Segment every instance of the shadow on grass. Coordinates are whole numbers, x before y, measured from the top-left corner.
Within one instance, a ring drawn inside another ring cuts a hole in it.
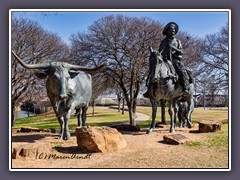
[[[199,130],[190,130],[189,133],[198,134],[200,133]]]

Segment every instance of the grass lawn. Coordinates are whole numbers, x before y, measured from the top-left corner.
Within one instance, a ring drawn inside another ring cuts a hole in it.
[[[188,167],[201,168],[205,167],[212,168],[220,167],[220,168],[228,166],[229,151],[229,138],[228,109],[210,109],[196,108],[192,114],[192,121],[196,123],[201,120],[218,120],[222,122],[221,131],[210,133],[201,133],[182,131],[188,137],[192,138],[195,141],[179,146],[170,146],[157,142],[166,131],[151,134],[156,139],[150,142],[152,143],[146,151],[142,151],[142,143],[146,142],[145,133],[138,136],[131,136],[126,133],[126,138],[135,145],[133,149],[131,149],[129,144],[129,150],[133,155],[137,154],[137,156],[128,161],[133,162],[137,159],[145,166],[148,161],[148,158],[154,154],[155,159],[152,159],[158,166],[159,160],[165,159],[163,164],[168,167],[172,167],[170,156],[159,156],[159,153],[163,152],[167,154],[171,154],[174,160],[174,167]],[[123,115],[115,109],[111,109],[108,107],[95,107],[95,116],[92,118],[92,108],[89,107],[87,115],[87,125],[94,126],[102,126],[116,123],[127,122],[129,121],[128,112]],[[53,111],[39,115],[16,120],[16,124],[14,128],[26,127],[49,128],[55,128],[56,130],[60,129],[58,121]],[[137,107],[137,112],[149,115],[150,119],[146,121],[139,123],[140,128],[149,128],[151,121],[151,107]],[[72,115],[71,119],[69,121],[69,129],[74,131],[77,126],[77,118]],[[63,142],[55,142],[54,149],[62,146]],[[156,122],[160,121],[160,107],[158,112]],[[166,114],[167,124],[169,124],[169,117],[167,111]],[[106,164],[117,163],[116,156],[112,159],[115,161]],[[147,161],[140,159],[146,157],[147,157]],[[71,143],[71,141],[64,141],[64,143]],[[128,160],[130,156],[126,154]],[[139,148],[136,154],[136,148]],[[148,146],[143,145],[146,149]],[[150,153],[146,155],[147,151]],[[141,142],[139,143],[134,144],[136,142]],[[153,148],[154,143],[155,143],[155,147]],[[121,162],[122,158],[118,161]],[[163,146],[163,149],[159,148]]]
[[[192,114],[192,122],[198,122],[201,120],[218,120],[224,123],[228,123],[228,110],[227,108],[219,109],[207,109],[206,107],[205,111],[203,108],[195,108]],[[137,112],[140,112],[149,115],[151,118],[152,109],[151,107],[144,107],[140,106],[142,107],[137,107]],[[142,122],[138,125],[142,128],[146,127],[145,128],[150,126],[151,122],[151,119],[150,120],[143,122]],[[161,121],[161,109],[159,106],[157,114],[156,121],[157,122]],[[167,107],[165,110],[166,118],[166,120],[169,125],[170,122],[170,118],[168,114]]]
[[[111,109],[108,107],[95,107],[95,115],[93,118],[92,113],[92,107],[89,107],[88,111],[87,112],[87,125],[94,126],[100,126],[119,123],[124,122],[128,122],[129,117],[127,111],[123,116],[120,111],[119,113],[117,110]],[[51,112],[44,113],[36,116],[34,116],[23,118],[16,120],[16,124],[14,128],[26,127],[47,128],[55,128],[56,130],[60,130],[60,127],[57,119],[53,111],[49,111]],[[77,126],[77,117],[76,117],[72,115],[70,120],[69,121],[69,129],[74,131]]]
[[[128,111],[123,115],[115,109],[111,109],[108,107],[104,107],[100,106],[95,108],[95,117],[92,116],[92,107],[89,107],[87,114],[87,125],[94,126],[100,126],[120,123],[123,122],[128,122],[129,120]],[[16,120],[15,128],[25,127],[48,128],[54,128],[59,130],[59,124],[57,119],[53,111],[31,117],[23,118]],[[197,122],[201,120],[219,120],[224,123],[228,123],[228,109],[209,109],[203,110],[203,108],[196,108],[192,114],[192,121]],[[149,115],[151,117],[151,111],[152,111],[151,107],[147,107],[137,106],[137,112]],[[77,118],[72,115],[69,121],[69,126],[70,130],[74,130],[77,125]],[[141,128],[145,128],[149,127],[151,122],[151,118],[148,121],[142,122],[138,124]],[[160,121],[160,108],[158,108],[156,122]],[[166,108],[166,117],[167,123],[170,123],[169,120],[170,119]]]

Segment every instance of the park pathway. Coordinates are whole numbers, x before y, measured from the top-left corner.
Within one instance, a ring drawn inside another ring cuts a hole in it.
[[[137,124],[141,122],[146,121],[150,119],[150,116],[149,116],[145,114],[136,112],[135,115],[136,115],[135,122]],[[126,122],[124,123],[122,124],[128,124],[128,126],[130,122]]]
[[[141,122],[146,121],[150,119],[150,116],[149,116],[145,114],[136,112],[135,115],[135,120],[136,124],[140,123]],[[118,124],[120,125],[121,124],[129,125],[130,124],[129,120],[128,122],[124,122]],[[32,123],[27,123],[30,125],[39,124],[39,122],[30,122]],[[47,121],[46,119],[44,122],[53,122],[51,120]],[[117,108],[111,107],[111,109],[115,109]]]
[[[150,116],[147,115],[142,113],[136,112],[135,115],[135,123],[137,124],[141,122],[146,121],[150,119]],[[129,120],[128,122],[124,122],[117,124],[114,125],[119,125],[123,124],[128,125],[130,124]],[[117,109],[117,107],[113,106],[109,107],[112,109]],[[128,109],[124,110],[127,111],[127,110]]]

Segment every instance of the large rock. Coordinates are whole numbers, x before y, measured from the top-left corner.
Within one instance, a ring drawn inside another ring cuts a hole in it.
[[[111,152],[119,150],[125,148],[127,145],[121,133],[116,130],[116,129],[104,126],[102,127],[91,127],[87,126],[89,127],[77,127],[76,130],[76,135],[78,147],[86,149],[93,152]]]
[[[172,135],[165,135],[163,136],[164,142],[170,144],[175,145],[184,144],[188,142],[192,142],[192,141],[191,139],[184,136],[180,134],[174,134]]]
[[[203,120],[199,122],[199,132],[202,133],[214,132],[222,130],[221,129],[221,125],[223,124],[219,121],[211,120]]]
[[[12,157],[14,159],[15,159],[22,156],[22,157],[31,158],[36,158],[38,154],[45,153],[50,152],[50,151],[52,148],[51,144],[48,142],[37,142],[35,143],[29,143],[13,148]]]

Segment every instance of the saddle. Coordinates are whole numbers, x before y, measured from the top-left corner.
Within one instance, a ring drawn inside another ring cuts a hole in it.
[[[174,82],[177,82],[179,78],[178,74],[177,74],[176,70],[171,61],[167,60],[168,61],[165,61],[169,68],[170,69],[169,76],[173,78]]]
[[[166,63],[169,67],[170,71],[169,76],[173,78],[174,82],[177,82],[179,80],[179,76],[172,62],[168,60],[167,59]],[[186,77],[185,75],[187,82],[188,80],[189,84],[192,84],[194,81],[191,70],[188,68],[184,66],[185,67],[183,67],[186,72]]]

